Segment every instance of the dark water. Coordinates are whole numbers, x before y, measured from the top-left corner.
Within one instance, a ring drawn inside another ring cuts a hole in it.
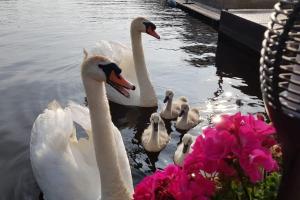
[[[79,66],[82,60],[82,48],[91,46],[100,39],[115,40],[130,45],[129,26],[132,19],[137,16],[146,16],[157,25],[157,32],[162,36],[160,41],[144,36],[143,41],[148,69],[157,94],[160,101],[159,110],[162,105],[162,101],[166,87],[174,90],[176,96],[183,95],[188,97],[192,105],[200,109],[204,121],[193,130],[193,134],[199,134],[202,127],[208,124],[212,116],[223,112],[230,113],[240,111],[244,113],[264,112],[262,101],[258,97],[259,92],[250,88],[242,78],[224,75],[214,67],[217,38],[217,32],[200,21],[189,16],[180,10],[167,8],[158,0],[80,0],[0,0],[0,154],[0,200],[7,200],[38,199],[40,192],[32,174],[29,157],[29,146],[31,126],[37,116],[51,100],[56,99],[65,105],[69,99],[84,104],[84,93],[79,74]],[[142,177],[158,168],[162,168],[172,161],[172,157],[181,135],[175,131],[172,124],[168,124],[172,139],[171,143],[159,154],[150,154],[145,152],[139,142],[141,134],[148,123],[148,118],[154,109],[131,109],[112,105],[113,120],[121,131],[123,136],[133,170],[135,183],[139,181]]]

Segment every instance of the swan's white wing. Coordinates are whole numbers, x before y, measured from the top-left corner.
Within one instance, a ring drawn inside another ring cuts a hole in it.
[[[144,147],[147,146],[150,141],[151,133],[152,131],[151,126],[148,126],[144,131],[142,134],[141,140]]]
[[[193,114],[194,115],[197,117],[201,116],[200,115],[200,113],[198,109],[194,108],[192,108],[191,111]]]
[[[83,139],[79,140],[78,142],[71,139],[71,137],[74,133],[74,128],[72,115],[70,109],[68,108],[64,110],[60,107],[52,108],[50,108],[45,110],[43,114],[39,115],[34,124],[31,135],[30,150],[30,157],[34,175],[47,200],[68,200],[79,199],[92,200],[97,199],[100,195],[100,177],[96,163],[92,144],[89,140]]]
[[[86,138],[80,138],[78,142],[79,143],[72,143],[71,146],[73,151],[78,153],[76,158],[80,157],[80,159],[85,161],[85,163],[83,163],[93,167],[94,171],[97,171],[97,175],[98,173],[98,169],[95,154],[93,139],[92,132],[90,116],[89,109],[74,102],[70,101],[68,105],[69,110],[70,109],[72,116],[73,121],[80,125],[85,131],[88,136],[87,140]]]
[[[184,157],[183,152],[182,154],[183,148],[183,143],[180,143],[176,150],[174,154],[174,163],[180,166],[182,166],[182,164]]]
[[[113,61],[117,64],[120,65],[122,61],[123,58],[127,52],[128,51],[130,51],[130,49],[120,43],[115,42],[111,41],[100,40],[100,41],[96,43],[95,47],[92,49],[91,53],[94,55],[102,55],[108,58]]]
[[[159,123],[159,144],[160,148],[164,148],[169,142],[171,138],[167,132],[167,128],[166,130],[165,125],[162,119]]]
[[[91,124],[90,115],[88,107],[82,106],[72,101],[70,101],[68,105],[68,108],[70,108],[72,116],[73,121],[80,125],[88,134],[90,137],[91,129],[92,131]]]

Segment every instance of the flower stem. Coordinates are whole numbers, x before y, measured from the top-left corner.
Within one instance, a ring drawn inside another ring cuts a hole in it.
[[[251,197],[247,189],[247,188],[244,183],[243,178],[239,172],[239,175],[242,187],[246,195],[248,200],[251,200]]]

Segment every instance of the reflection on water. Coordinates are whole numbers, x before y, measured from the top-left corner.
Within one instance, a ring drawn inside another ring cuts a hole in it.
[[[217,37],[216,31],[210,27],[191,17],[178,9],[170,9],[164,5],[164,1],[150,0],[82,0],[62,0],[58,1],[46,0],[42,1],[32,0],[21,1],[15,0],[1,0],[0,5],[0,94],[0,178],[0,200],[7,200],[38,199],[40,191],[32,175],[29,157],[29,149],[30,133],[33,122],[37,116],[51,100],[56,99],[66,106],[68,99],[84,104],[84,94],[79,72],[79,66],[82,59],[82,48],[91,46],[100,39],[115,40],[130,46],[129,24],[132,18],[142,15],[147,17],[157,25],[157,31],[161,36],[161,41],[156,40],[145,35],[143,41],[148,69],[160,103],[158,108],[149,109],[129,108],[111,104],[111,108],[113,120],[122,133],[132,169],[135,183],[142,179],[145,175],[165,166],[173,161],[173,155],[183,135],[174,129],[174,122],[165,122],[171,137],[171,141],[163,151],[155,154],[146,152],[141,145],[140,138],[143,131],[149,124],[149,118],[152,112],[161,110],[165,89],[172,89],[175,93],[175,97],[183,95],[187,97],[192,107],[196,107],[200,109],[203,120],[198,126],[191,130],[191,134],[200,135],[202,128],[210,123],[212,117],[225,112],[230,114],[238,111],[254,113],[264,111],[258,91],[248,86],[245,78],[239,78],[235,75],[221,71],[217,71],[214,65]]]

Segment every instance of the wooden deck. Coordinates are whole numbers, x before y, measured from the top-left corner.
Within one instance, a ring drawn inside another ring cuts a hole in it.
[[[192,3],[186,3],[185,4],[186,0],[177,0],[177,7],[187,12],[209,20],[215,23],[215,24],[219,24],[219,23],[221,19],[221,10],[212,7],[207,5],[205,5],[196,1],[188,0]],[[273,9],[231,9],[229,10],[225,10],[229,13],[250,22],[252,22],[266,27],[268,22],[269,22],[271,13],[273,12]]]
[[[270,20],[270,16],[273,11],[273,9],[243,9],[239,10],[228,10],[228,12],[239,17],[244,19],[261,25],[266,27],[268,23]]]
[[[193,3],[186,3],[185,4],[186,0],[176,0],[177,6],[179,8],[206,21],[211,25],[216,26],[218,26],[218,22],[220,21],[221,10],[205,5],[198,2],[192,1],[190,0],[188,1]]]
[[[193,3],[186,3],[185,4],[186,0],[177,0],[177,7],[181,8],[187,12],[196,16],[208,22],[209,25],[216,25],[216,27],[221,34],[225,35],[230,38],[234,41],[239,43],[259,53],[261,46],[261,41],[263,37],[263,34],[266,29],[267,25],[270,20],[270,16],[274,9],[240,9],[220,10],[203,4],[196,1],[188,0],[188,1]]]
[[[238,9],[220,10],[200,3],[195,1],[189,0],[189,2],[193,2],[193,4],[185,4],[186,0],[177,0],[177,7],[205,21],[210,25],[216,25],[215,28],[219,31],[218,46],[216,56],[216,66],[225,66],[227,62],[229,66],[237,65],[243,60],[250,66],[248,72],[255,71],[255,75],[258,73],[260,53],[265,30],[267,29],[267,25],[270,20],[270,16],[274,9]],[[235,51],[237,53],[231,53]]]

